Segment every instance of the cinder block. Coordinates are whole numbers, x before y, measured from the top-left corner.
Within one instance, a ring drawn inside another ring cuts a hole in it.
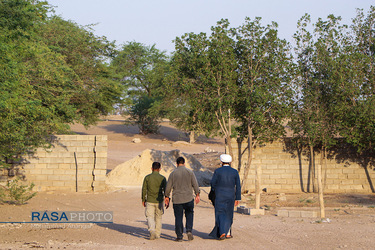
[[[96,144],[96,146],[105,147],[107,147],[107,141],[97,141]]]
[[[106,164],[107,163],[107,159],[105,158],[98,158],[97,160],[97,164],[98,163]]]
[[[293,184],[291,185],[295,184],[299,184],[299,179],[297,178],[293,179],[287,179],[287,184]]]
[[[48,179],[48,175],[37,175],[33,176],[33,178],[34,180],[45,181]]]
[[[63,163],[59,163],[58,165],[58,169],[63,169],[61,170],[66,169],[70,169],[70,164]]]
[[[279,175],[279,178],[282,178],[282,174],[286,173],[285,172],[285,170],[283,169],[275,169],[274,172],[274,174]]]
[[[102,163],[100,164],[96,164],[95,168],[97,169],[101,169],[106,171],[107,166],[106,163]]]
[[[106,190],[107,186],[105,185],[94,185],[93,189],[95,189],[92,191],[97,192],[101,192]]]
[[[250,215],[250,208],[247,208],[243,206],[239,206],[238,208],[237,206],[237,212],[239,213],[246,214]]]
[[[64,175],[66,175],[75,176],[76,172],[75,169],[64,169]]]
[[[53,173],[49,174],[47,176],[48,181],[56,181],[60,180],[60,176],[58,175],[53,175]]]
[[[351,179],[359,179],[360,177],[360,175],[358,174],[348,174],[348,178]]]
[[[318,217],[318,215],[317,211],[300,211],[301,217],[306,218],[314,218]]]
[[[65,180],[64,183],[65,186],[70,187],[73,189],[75,189],[76,182],[74,181],[76,180]]]
[[[60,178],[60,180],[64,181],[75,180],[75,176],[73,175],[61,175]]]
[[[64,186],[64,182],[62,181],[54,181],[53,184],[54,187],[60,187]]]
[[[106,180],[106,176],[102,175],[95,175],[94,179],[96,180],[94,181],[105,181]]]
[[[48,164],[47,168],[50,169],[58,169],[59,167],[59,163],[60,165],[61,159],[60,161],[56,158],[57,159],[52,159],[53,163]]]
[[[250,215],[264,215],[265,214],[265,210],[263,209],[250,209]]]
[[[30,169],[29,172],[31,175],[40,175],[41,173],[41,169]]]
[[[350,187],[349,188],[353,190],[360,191],[358,190],[363,190],[363,185],[350,185]]]
[[[262,183],[266,185],[275,184],[275,179],[262,179]]]
[[[41,172],[41,174],[48,175],[52,175],[53,173],[53,169],[42,169]]]
[[[47,153],[47,152],[43,150],[44,151],[38,151],[36,156],[40,158],[46,157]]]
[[[301,211],[289,210],[289,217],[301,217]]]
[[[341,184],[344,185],[348,185],[353,184],[353,180],[348,179],[344,180],[346,179],[342,180],[341,179]]]
[[[342,173],[347,174],[353,174],[354,170],[353,169],[343,168],[342,171]]]
[[[287,182],[287,180],[285,179],[277,179],[275,183],[278,184],[286,184]]]
[[[291,174],[281,174],[281,178],[286,179],[292,179],[293,177],[293,175]]]
[[[82,144],[82,146],[87,147],[94,147],[94,141],[83,141]]]
[[[82,143],[83,145],[82,141],[71,141],[70,144],[70,146],[77,147],[82,147]]]
[[[99,157],[102,158],[107,158],[107,152],[106,151],[104,152],[97,152],[96,155],[99,159]]]
[[[81,146],[83,147],[77,147],[77,152],[81,153],[86,152],[92,152],[92,148],[90,147],[85,147]]]
[[[69,164],[74,164],[75,162],[75,161],[74,157],[70,158],[64,158],[62,163]],[[77,161],[79,164],[79,160],[77,157]]]
[[[94,157],[94,153],[93,151],[89,151],[87,152],[81,152],[79,153],[79,157],[86,158],[92,158]]]
[[[93,176],[91,175],[79,175],[78,177],[78,181],[92,181],[93,180]]]

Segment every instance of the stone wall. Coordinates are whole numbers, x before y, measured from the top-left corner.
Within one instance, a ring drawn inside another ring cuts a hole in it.
[[[29,157],[25,159],[27,163],[23,165],[24,173],[27,182],[35,184],[34,191],[76,191],[80,192],[95,191],[103,191],[105,188],[105,184],[107,161],[107,135],[58,135],[51,149],[38,149],[36,153],[33,157]]]
[[[258,147],[254,151],[251,166],[249,170],[247,183],[245,189],[251,191],[255,191],[255,170],[257,166],[261,166],[262,173],[261,176],[261,189],[267,189],[267,192],[312,192],[317,190],[316,180],[316,176],[313,171],[309,171],[310,167],[309,156],[290,149],[286,150],[290,144],[279,141]],[[327,160],[327,167],[322,166],[322,174],[323,178],[324,192],[331,193],[360,192],[365,193],[374,192],[373,182],[375,182],[375,170],[362,166],[355,162],[361,162],[360,159],[355,160],[347,158],[341,154],[341,158],[334,156]],[[233,139],[232,142],[234,163],[233,167],[240,169],[240,175],[242,181],[244,170],[246,168],[248,155],[246,142],[240,143]],[[315,163],[317,167],[320,162],[320,153],[315,154]]]

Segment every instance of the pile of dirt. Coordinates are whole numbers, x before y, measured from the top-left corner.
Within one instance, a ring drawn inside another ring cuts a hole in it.
[[[170,174],[176,167],[176,159],[181,156],[185,158],[185,166],[193,171],[198,181],[200,187],[209,186],[213,174],[214,173],[205,167],[193,156],[189,154],[178,151],[180,150],[165,151],[153,150],[147,149],[136,157],[119,165],[110,172],[107,176],[106,183],[110,189],[117,189],[129,186],[141,186],[146,175],[151,173],[152,163],[156,161],[161,163],[161,169],[160,174],[161,174],[168,178]]]

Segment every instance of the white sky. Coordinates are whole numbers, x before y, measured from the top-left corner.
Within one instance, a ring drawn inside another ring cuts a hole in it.
[[[292,42],[292,36],[296,30],[297,21],[307,12],[311,15],[313,23],[320,17],[324,19],[330,14],[343,17],[343,23],[350,24],[352,18],[356,17],[356,8],[363,8],[366,14],[371,5],[375,6],[375,0],[242,0],[46,0],[55,7],[56,14],[61,16],[65,19],[74,21],[80,25],[97,24],[94,28],[96,35],[105,36],[111,41],[115,40],[118,45],[130,41],[134,41],[149,45],[156,44],[156,48],[170,52],[174,51],[174,45],[172,40],[190,32],[198,33],[203,32],[209,34],[211,26],[215,26],[217,21],[227,17],[232,27],[237,27],[244,23],[245,17],[253,18],[262,16],[262,25],[266,25],[274,21],[278,23],[280,37]]]

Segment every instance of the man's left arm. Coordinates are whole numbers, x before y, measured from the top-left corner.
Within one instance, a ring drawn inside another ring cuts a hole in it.
[[[238,173],[237,171],[236,178],[236,188],[235,197],[236,195],[235,202],[235,206],[238,206],[239,204],[240,199],[241,201],[241,187],[240,178]]]

